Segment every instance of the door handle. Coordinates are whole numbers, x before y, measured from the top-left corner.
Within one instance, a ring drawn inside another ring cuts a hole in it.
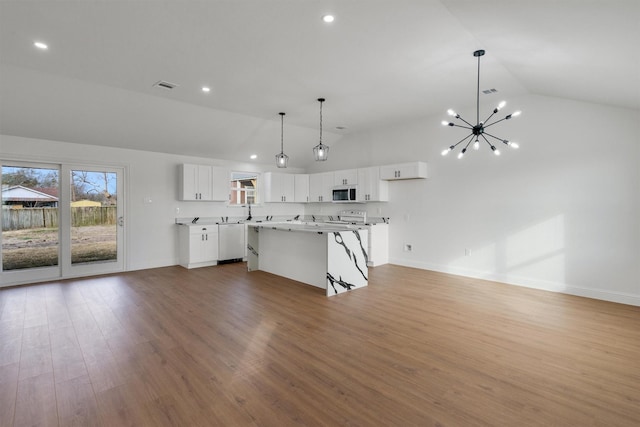
[[[120,227],[123,227],[124,225],[124,217],[120,216],[120,218],[119,216],[117,222]]]

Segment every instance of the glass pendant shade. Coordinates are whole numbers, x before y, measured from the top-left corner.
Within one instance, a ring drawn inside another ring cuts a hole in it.
[[[289,157],[285,154],[281,152],[281,153],[275,155],[276,160],[276,164],[278,168],[286,168],[288,164],[288,161]]]
[[[329,148],[330,147],[322,143],[322,106],[325,99],[320,97],[318,100],[320,103],[320,135],[319,144],[313,148],[314,155],[315,161],[326,161],[328,157]]]
[[[321,142],[313,148],[314,156],[315,160],[318,161],[326,161],[328,157],[329,147],[330,146],[325,145]]]

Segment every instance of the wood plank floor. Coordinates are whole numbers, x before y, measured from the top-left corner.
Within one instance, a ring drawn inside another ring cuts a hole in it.
[[[11,288],[0,290],[0,426],[342,426],[640,426],[640,308],[389,265],[370,269],[370,287],[327,299],[321,290],[259,271],[247,274],[245,263],[190,270],[173,267]]]

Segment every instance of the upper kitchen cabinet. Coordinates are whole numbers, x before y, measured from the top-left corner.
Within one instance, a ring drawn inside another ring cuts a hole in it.
[[[213,174],[212,166],[205,165],[183,164],[179,168],[179,200],[189,201],[202,200],[212,200],[212,186],[213,182],[212,178]]]
[[[227,201],[229,198],[229,170],[225,168],[219,168],[208,165],[182,164],[179,168],[179,200],[188,201]]]
[[[333,172],[334,176],[334,186],[347,185],[353,185],[358,184],[358,169],[350,169],[348,170],[341,170]]]
[[[313,174],[309,175],[309,202],[332,202],[332,192],[334,185],[334,173],[332,172]]]
[[[294,180],[294,201],[297,203],[304,203],[309,202],[309,174],[296,174]]]
[[[213,167],[212,180],[212,201],[230,201],[230,188],[231,170],[227,168],[221,167]]]
[[[358,169],[358,202],[381,201],[388,202],[388,182],[380,180],[380,167],[371,167],[367,168]]]
[[[265,202],[286,202],[290,203],[295,201],[295,191],[294,193],[295,178],[295,174],[288,174],[267,172],[263,174],[264,197]]]
[[[380,166],[380,179],[385,180],[421,179],[423,178],[427,178],[427,164],[424,162],[411,162],[408,163]]]

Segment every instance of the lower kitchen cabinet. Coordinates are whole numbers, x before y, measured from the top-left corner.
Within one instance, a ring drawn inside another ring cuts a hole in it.
[[[211,225],[181,225],[179,229],[179,261],[180,265],[186,268],[192,268],[216,265],[218,258],[218,227],[215,223]]]
[[[385,223],[370,225],[369,227],[369,258],[368,266],[373,267],[389,263],[389,242],[388,233],[389,225]]]

